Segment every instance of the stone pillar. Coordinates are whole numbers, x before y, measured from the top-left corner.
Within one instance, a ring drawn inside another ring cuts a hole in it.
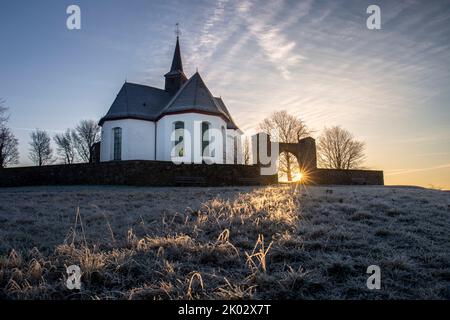
[[[309,171],[313,171],[317,169],[317,156],[316,143],[314,138],[310,137],[307,137],[298,141],[298,153],[297,157],[299,162],[300,169],[307,172]]]
[[[92,147],[92,157],[89,162],[92,163],[100,163],[100,142],[96,142]]]

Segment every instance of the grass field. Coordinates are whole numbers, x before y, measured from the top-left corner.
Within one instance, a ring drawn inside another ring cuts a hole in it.
[[[0,299],[321,299],[450,299],[450,192],[418,188],[374,187],[313,187],[277,186],[271,187],[181,188],[86,187],[45,187],[0,189]],[[82,271],[82,290],[70,291],[65,287],[66,266],[78,264]],[[368,265],[378,265],[381,269],[381,290],[369,290],[366,286]]]

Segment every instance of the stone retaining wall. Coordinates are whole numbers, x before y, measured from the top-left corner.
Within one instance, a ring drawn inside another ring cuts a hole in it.
[[[276,176],[259,176],[259,166],[231,165],[210,165],[188,164],[176,165],[171,162],[155,161],[121,161],[117,162],[107,162],[92,164],[57,165],[37,167],[27,167],[0,169],[0,187],[30,186],[41,185],[115,185],[160,186],[189,185],[220,186],[233,185],[269,184],[277,182]]]
[[[260,166],[254,165],[226,165],[218,164],[214,165],[190,164],[175,165],[171,162],[155,161],[120,161],[118,162],[107,162],[92,164],[53,165],[53,166],[9,168],[0,170],[0,187],[34,186],[43,185],[125,185],[148,186],[168,186],[187,185],[210,186],[250,185],[264,185],[278,183],[278,176],[260,176]],[[349,170],[317,169],[308,175],[309,184],[374,185],[384,185],[383,171],[361,170]]]

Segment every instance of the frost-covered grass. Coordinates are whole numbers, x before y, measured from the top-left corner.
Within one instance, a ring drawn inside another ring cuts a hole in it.
[[[285,185],[272,187],[180,188],[83,187],[49,187],[0,189],[0,299],[242,299],[450,299],[450,192],[416,188],[370,187],[298,187]],[[81,292],[69,291],[65,286],[66,266],[78,264],[83,271]],[[375,264],[381,267],[381,290],[373,291],[366,289],[367,267]]]

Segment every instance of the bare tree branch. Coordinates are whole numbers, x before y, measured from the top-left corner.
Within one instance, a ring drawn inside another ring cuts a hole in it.
[[[0,127],[0,168],[4,168],[8,166],[13,164],[17,164],[19,159],[18,146],[18,141],[8,127]]]
[[[92,120],[84,120],[80,122],[72,133],[72,137],[74,144],[76,151],[77,149],[78,154],[83,162],[92,162],[93,158],[93,148],[94,144],[100,141],[100,128],[96,122]]]
[[[36,131],[32,132],[30,136],[32,141],[30,143],[31,148],[30,149],[29,157],[36,165],[41,166],[53,163],[52,157],[53,151],[50,145],[51,140],[49,135],[46,131],[42,130],[36,129]]]
[[[273,113],[270,117],[263,120],[258,126],[261,131],[271,136],[271,141],[276,141],[284,143],[296,143],[301,139],[306,137],[311,134],[311,131],[301,119],[289,114],[285,111],[279,111]],[[298,162],[295,156],[288,152],[282,152],[279,158],[279,171],[281,174],[286,176],[288,181],[292,181],[293,173],[300,172]]]
[[[338,126],[330,128],[325,128],[323,133],[319,138],[319,142],[317,147],[318,151],[318,157],[319,165],[325,168],[340,169],[348,170],[349,169],[359,168],[365,159],[364,148],[364,143],[356,140],[350,132]]]
[[[71,164],[75,162],[76,156],[75,144],[73,138],[72,130],[68,129],[67,129],[65,133],[57,134],[54,136],[54,140],[57,146],[57,153],[62,161],[66,164]]]
[[[17,164],[19,159],[18,146],[18,141],[14,135],[11,131],[7,126],[7,124],[9,117],[7,113],[8,109],[5,105],[5,100],[0,98],[0,168],[4,168],[8,165]]]
[[[249,138],[247,137],[245,137],[243,147],[243,158],[245,166],[250,164],[250,145]]]

